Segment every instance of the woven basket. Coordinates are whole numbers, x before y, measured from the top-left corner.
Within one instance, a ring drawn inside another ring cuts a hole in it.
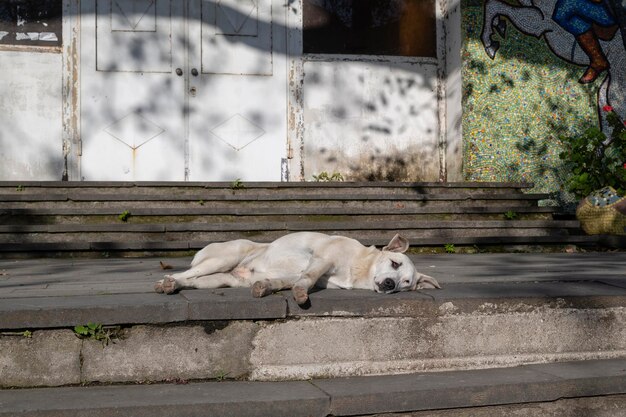
[[[611,187],[607,187],[594,192],[581,201],[576,211],[577,218],[580,222],[582,228],[586,233],[591,235],[600,234],[626,235],[626,197],[618,195],[616,191]]]

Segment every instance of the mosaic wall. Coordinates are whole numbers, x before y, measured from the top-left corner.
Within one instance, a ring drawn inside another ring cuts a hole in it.
[[[598,106],[604,100],[598,94],[604,75],[583,84],[580,80],[586,72],[586,65],[575,65],[570,62],[589,62],[581,50],[574,47],[575,37],[565,34],[562,41],[553,37],[551,46],[546,41],[546,35],[517,22],[527,33],[522,33],[512,22],[517,19],[495,19],[490,45],[482,36],[484,13],[493,13],[483,1],[462,0],[462,27],[464,43],[462,52],[463,90],[464,176],[468,181],[521,181],[535,183],[534,192],[555,192],[555,201],[562,203],[572,199],[561,191],[567,175],[558,156],[561,150],[560,135],[573,135],[589,127],[600,124]],[[487,1],[489,6],[497,6],[500,13],[520,13],[519,2]],[[557,27],[551,36],[559,34],[562,29]],[[572,59],[562,59],[567,53]],[[557,56],[556,49],[562,57]]]

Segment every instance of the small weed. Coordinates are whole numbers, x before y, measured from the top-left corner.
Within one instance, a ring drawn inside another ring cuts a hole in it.
[[[518,218],[518,214],[515,212],[510,210],[504,213],[505,220],[515,220]]]
[[[204,200],[199,200],[198,203],[199,205],[204,206],[205,202]]]
[[[17,336],[27,338],[32,338],[32,332],[28,330],[23,330],[25,331],[5,332],[1,332],[0,335],[3,336]]]
[[[189,383],[189,381],[185,379],[181,378],[177,378],[176,377],[172,378],[168,378],[164,380],[164,382],[177,384],[178,385],[184,385]],[[149,384],[151,382],[145,382]]]
[[[131,213],[127,210],[124,210],[119,216],[118,214],[118,219],[123,222],[127,222],[130,217],[131,217]]]
[[[455,244],[445,244],[444,247],[446,253],[456,253],[456,249],[454,245]]]
[[[19,185],[16,187],[16,191],[21,192],[25,190],[25,187],[23,185]]]
[[[322,172],[321,172],[317,175],[312,175],[312,177],[316,182],[343,181],[344,181],[344,177],[341,173],[335,172],[332,174],[328,174],[328,172],[324,171]]]
[[[236,190],[245,188],[245,186],[241,180],[241,179],[238,178],[231,183],[231,189]]]
[[[101,324],[89,323],[86,326],[78,325],[74,327],[74,332],[76,336],[82,339],[89,339],[102,342],[103,347],[108,345],[110,343],[115,343],[113,339],[121,339],[121,328],[118,326],[105,327]]]
[[[225,380],[229,374],[229,373],[223,370],[218,370],[216,376],[216,380],[221,382]]]

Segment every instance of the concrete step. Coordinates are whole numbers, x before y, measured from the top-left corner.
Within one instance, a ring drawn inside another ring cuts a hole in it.
[[[133,212],[150,209],[157,210],[180,210],[180,213],[236,214],[245,215],[259,209],[259,214],[280,214],[286,211],[296,214],[318,214],[329,213],[346,214],[346,212],[358,214],[395,213],[459,213],[462,208],[474,213],[504,213],[508,211],[525,213],[540,212],[554,212],[545,208],[537,210],[537,200],[526,199],[476,200],[471,199],[447,200],[404,200],[400,201],[384,200],[371,200],[363,201],[346,199],[342,200],[277,200],[273,201],[241,200],[229,201],[215,200],[208,203],[204,200],[174,201],[72,201],[68,200],[54,201],[43,200],[32,202],[0,202],[0,209],[4,213],[14,210],[32,210],[42,212],[46,210],[64,210],[67,214],[74,210],[78,213],[94,214],[111,212],[118,214],[126,210]]]
[[[377,194],[381,193],[416,194],[448,193],[461,191],[468,192],[479,190],[486,193],[503,193],[520,192],[532,188],[533,184],[523,183],[481,182],[451,182],[447,183],[435,182],[305,182],[247,182],[243,183],[231,182],[117,182],[95,181],[65,182],[59,181],[0,181],[0,194],[10,194],[30,192],[62,193],[75,192],[99,192],[106,190],[113,192],[129,192],[147,194],[159,194],[168,193],[172,195],[183,195],[190,192],[219,193],[236,191],[241,192],[262,192],[267,194],[276,193],[287,195],[292,192],[300,193],[304,190],[313,193],[325,193],[326,191],[341,190],[345,192],[355,192]]]
[[[136,232],[131,229],[129,232],[83,232],[47,233],[42,237],[35,233],[11,234],[4,234],[0,247],[10,250],[17,250],[21,245],[40,244],[44,248],[48,245],[58,244],[60,250],[66,243],[89,248],[108,247],[112,250],[135,247],[156,250],[162,250],[181,246],[184,250],[204,247],[208,242],[219,242],[240,239],[252,239],[258,242],[270,242],[286,234],[285,230],[204,231],[180,231],[161,233],[157,231],[149,232]],[[395,229],[391,231],[349,230],[333,229],[331,233],[354,238],[359,237],[362,242],[375,242],[379,245],[389,241],[394,235],[398,231],[411,242],[418,242],[412,246],[416,248],[421,246],[466,245],[507,244],[513,242],[520,244],[567,244],[583,244],[592,240],[587,236],[570,236],[564,230],[538,229],[531,228],[519,229],[425,229],[411,230]],[[289,231],[311,230],[292,228]],[[315,228],[316,231],[324,231],[324,228]]]
[[[449,201],[473,199],[478,200],[535,200],[548,197],[543,194],[526,194],[521,191],[530,186],[525,184],[491,183],[286,183],[251,183],[239,188],[233,188],[233,184],[223,183],[117,183],[84,182],[72,183],[61,182],[17,184],[13,182],[0,182],[0,194],[2,202],[18,202],[67,201],[82,202],[87,201],[106,202],[133,201],[174,201],[178,202],[245,201],[335,201],[349,200],[354,201],[375,201],[379,200],[400,201],[436,201],[445,200]]]
[[[187,241],[125,241],[67,242],[36,242],[0,243],[0,259],[36,258],[42,256],[81,257],[91,257],[98,256],[106,258],[112,256],[144,257],[160,255],[166,256],[191,254],[207,245],[210,241],[191,240]],[[545,236],[519,236],[457,237],[438,237],[419,240],[417,245],[411,246],[414,251],[440,252],[447,250],[444,245],[455,245],[454,250],[476,252],[480,252],[484,249],[509,252],[550,251],[558,251],[571,250],[571,244],[594,248],[600,246],[605,247],[622,248],[626,246],[626,240],[615,236],[565,236],[560,234]],[[392,236],[383,237],[379,235],[373,238],[359,239],[364,245],[384,246]],[[253,238],[259,242],[269,242],[280,235],[264,234],[261,240],[260,236],[232,235],[231,237]],[[416,241],[413,236],[409,236],[409,240]]]
[[[369,291],[323,290],[311,294],[310,305],[300,307],[294,303],[289,292],[253,300],[248,289],[191,290],[168,296],[152,292],[153,283],[165,273],[160,261],[172,266],[172,272],[182,270],[190,259],[0,260],[0,370],[0,387],[58,386],[91,383],[118,383],[227,378],[254,380],[285,380],[506,367],[538,363],[626,358],[626,256],[622,253],[599,254],[533,254],[412,256],[419,270],[438,278],[444,289],[386,295]],[[92,322],[105,325],[100,338],[78,339],[72,328]]]
[[[214,222],[136,223],[130,222],[104,223],[54,224],[0,225],[0,234],[9,235],[43,233],[51,234],[92,233],[128,233],[171,234],[189,232],[252,232],[275,231],[306,231],[315,230],[323,232],[336,231],[340,233],[348,231],[365,231],[376,230],[405,231],[414,235],[422,231],[429,233],[445,234],[445,230],[452,229],[462,234],[461,230],[469,229],[474,232],[485,228],[489,234],[496,230],[500,230],[504,233],[511,232],[518,232],[524,229],[532,229],[536,232],[552,229],[578,229],[580,225],[578,221],[532,220],[514,221],[496,220],[486,221],[482,220],[470,221],[457,220],[447,221],[430,220],[426,221],[390,219],[384,219],[365,221],[336,219],[335,221],[265,221],[239,221],[233,219],[229,221]],[[68,240],[76,240],[75,236]]]
[[[526,184],[467,183],[250,183],[238,188],[228,183],[90,183],[38,182],[21,184],[0,182],[0,253],[4,256],[28,256],[29,252],[56,254],[114,252],[118,255],[147,254],[198,249],[209,243],[243,238],[267,242],[290,232],[307,230],[346,235],[370,244],[384,245],[396,232],[402,232],[417,247],[452,245],[539,245],[596,244],[597,237],[584,237],[577,222],[551,219],[553,208],[537,206],[548,195],[523,193]],[[126,222],[119,219],[121,213],[127,213]],[[505,221],[507,213],[516,220]]]
[[[193,223],[246,222],[267,223],[279,221],[288,222],[356,221],[363,222],[380,222],[382,214],[386,222],[415,221],[493,221],[506,219],[505,213],[499,207],[477,207],[469,208],[465,212],[458,207],[447,209],[427,209],[405,210],[394,212],[387,209],[374,209],[367,207],[361,209],[340,207],[329,208],[325,207],[310,207],[292,208],[280,207],[263,209],[258,207],[225,209],[207,208],[184,208],[138,207],[132,209],[126,223],[156,223],[166,221],[170,223]],[[0,209],[0,225],[12,225],[25,224],[32,225],[121,223],[119,216],[123,211],[120,207],[108,208],[55,208],[44,209]],[[545,207],[513,207],[519,210],[513,211],[516,220],[553,220],[552,209]]]
[[[83,416],[94,417],[121,415],[130,417],[149,416],[238,416],[242,417],[253,416],[388,416],[392,413],[408,413],[412,416],[450,417],[471,415],[481,417],[579,416],[626,417],[626,359],[559,363],[521,366],[514,368],[331,379],[285,382],[190,382],[179,380],[175,383],[150,385],[72,387],[11,390],[0,390],[0,416],[13,417]]]
[[[1,257],[8,259],[15,257],[41,256],[45,254],[64,256],[100,255],[105,256],[148,256],[152,254],[187,254],[200,249],[212,242],[244,238],[260,242],[270,242],[287,233],[283,231],[202,232],[177,232],[168,234],[167,238],[172,240],[163,240],[158,233],[86,233],[82,232],[57,234],[5,234],[0,245]],[[479,252],[486,248],[508,251],[532,251],[541,246],[545,250],[570,250],[569,245],[579,245],[583,247],[595,247],[599,244],[604,244],[604,236],[587,236],[575,234],[569,234],[567,230],[557,229],[499,229],[471,229],[399,230],[412,244],[412,250],[437,252],[444,251],[462,251]],[[368,245],[384,246],[397,231],[385,231],[333,230],[331,234],[337,233],[345,236],[358,238],[361,243]],[[607,239],[606,246],[623,247],[625,243],[623,239]]]
[[[153,193],[146,194],[133,192],[77,192],[57,193],[25,192],[10,194],[2,194],[3,201],[35,202],[46,201],[187,201],[195,202],[228,201],[283,201],[287,200],[306,201],[340,201],[344,200],[363,201],[387,200],[392,201],[448,201],[471,200],[475,201],[520,200],[539,200],[549,198],[549,194],[526,194],[518,193],[496,194],[479,191],[473,192],[435,193],[430,194],[416,193],[393,194],[381,192],[375,193],[347,193],[340,191],[331,193],[327,192],[322,193],[307,190],[302,192],[285,194],[278,193],[268,194],[261,192],[247,191],[243,192],[235,191],[216,194],[208,194],[203,192],[175,195],[164,193],[157,194]]]

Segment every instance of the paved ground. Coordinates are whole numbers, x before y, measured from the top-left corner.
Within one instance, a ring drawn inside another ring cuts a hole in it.
[[[0,298],[47,297],[61,297],[86,295],[153,293],[153,283],[165,274],[186,269],[192,258],[144,258],[132,259],[109,258],[105,259],[50,259],[0,260]],[[626,286],[626,252],[606,253],[542,254],[514,254],[412,255],[418,270],[435,277],[443,284],[500,282],[581,281],[608,280],[617,285]],[[173,270],[163,271],[160,262],[172,266]]]
[[[626,294],[626,252],[609,253],[418,255],[412,256],[418,269],[438,279],[444,289],[407,294],[382,295],[367,291],[322,290],[311,296],[312,307],[301,309],[293,303],[288,292],[252,302],[248,289],[193,290],[170,296],[154,293],[153,284],[167,272],[184,270],[190,262],[190,258],[159,259],[155,258],[127,259],[41,259],[0,261],[0,329],[32,328],[74,325],[84,319],[110,324],[127,323],[158,323],[191,320],[207,320],[281,318],[290,315],[317,315],[332,314],[340,306],[345,314],[365,315],[379,307],[395,307],[405,303],[413,303],[413,308],[420,299],[430,300],[495,298],[616,297],[612,304],[621,305]],[[161,263],[173,266],[172,271],[163,271]]]

